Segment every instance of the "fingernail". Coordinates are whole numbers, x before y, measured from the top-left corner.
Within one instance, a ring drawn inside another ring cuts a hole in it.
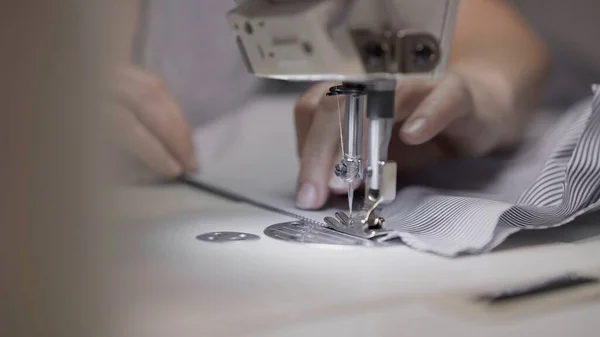
[[[343,189],[347,187],[347,183],[346,183],[340,178],[334,174],[329,181],[328,185],[330,189],[339,190]]]
[[[189,169],[191,172],[195,172],[198,171],[199,167],[199,162],[195,153],[192,153],[190,160],[190,165]]]
[[[182,168],[180,164],[179,163],[172,159],[168,159],[165,163],[165,168],[167,172],[168,175],[172,176],[176,176],[182,173]]]
[[[314,208],[316,202],[317,196],[317,191],[314,185],[309,183],[304,183],[299,191],[298,191],[296,199],[296,207],[303,209],[309,209]]]
[[[421,133],[425,129],[426,121],[424,118],[418,118],[405,125],[403,128],[403,132],[409,134],[413,135],[417,135]]]

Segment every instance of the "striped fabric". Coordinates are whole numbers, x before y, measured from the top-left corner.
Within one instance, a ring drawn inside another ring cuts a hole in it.
[[[385,210],[389,225],[397,230],[396,235],[412,247],[448,256],[462,254],[486,252],[494,248],[510,235],[520,230],[535,230],[559,226],[572,221],[575,217],[598,208],[600,197],[600,91],[592,101],[571,109],[551,130],[517,153],[492,161],[501,168],[498,175],[485,175],[488,181],[468,191],[459,189],[447,190],[424,188],[419,185],[403,188],[396,201]],[[462,171],[469,175],[475,172],[477,166],[490,167],[486,162],[490,158],[463,165],[459,162],[452,167],[439,167],[422,175],[430,176],[445,170],[445,179],[454,172]],[[534,176],[536,163],[540,157],[546,157],[541,168]],[[517,198],[502,191],[521,190]],[[469,177],[465,176],[450,180],[468,181]]]

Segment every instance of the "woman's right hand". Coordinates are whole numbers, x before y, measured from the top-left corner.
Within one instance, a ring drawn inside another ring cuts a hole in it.
[[[198,167],[198,163],[195,157],[190,129],[180,108],[167,87],[161,79],[155,75],[135,66],[128,66],[119,72],[116,87],[116,98],[115,103],[111,110],[115,118],[126,148],[134,155],[140,159],[154,171],[165,178],[174,178],[184,173],[196,171]]]
[[[398,163],[398,173],[411,173],[454,157],[479,157],[499,148],[509,147],[519,142],[523,123],[513,114],[504,112],[513,110],[504,108],[497,88],[503,87],[483,77],[465,73],[449,72],[440,79],[407,79],[397,87],[395,101],[395,126],[389,149],[389,159]],[[321,208],[331,194],[347,194],[347,185],[333,174],[335,164],[342,158],[339,131],[340,115],[344,112],[338,110],[342,102],[336,102],[337,98],[326,96],[328,89],[337,83],[319,83],[298,99],[295,109],[295,121],[300,170],[298,178],[297,203],[298,208],[312,210]]]

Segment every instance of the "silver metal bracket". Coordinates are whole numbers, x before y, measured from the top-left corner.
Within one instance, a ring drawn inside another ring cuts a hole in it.
[[[424,32],[404,30],[406,31],[394,31],[390,30],[383,33],[375,33],[368,30],[357,30],[353,32],[353,36],[367,71],[371,73],[384,72],[409,74],[420,73],[426,73],[434,70],[440,63],[442,53],[440,43],[434,35]]]
[[[367,187],[365,190],[365,204],[362,211],[351,217],[343,212],[336,212],[333,217],[327,217],[323,220],[333,230],[346,234],[361,238],[375,240],[382,240],[394,233],[394,231],[385,228],[385,220],[381,215],[381,207],[390,203],[396,199],[396,188],[397,166],[395,162],[381,162],[377,167],[380,173],[382,184],[378,185],[380,189],[376,190],[372,190]],[[367,185],[371,186],[372,171],[367,174]]]
[[[373,178],[373,170],[370,165],[367,171],[366,178],[365,200],[372,205],[366,209],[372,209],[374,204],[381,206],[388,205],[396,199],[397,191],[397,164],[394,162],[387,161],[389,162],[380,162],[376,167],[378,170],[379,181],[381,181],[381,184],[375,184],[372,182]],[[379,188],[375,190],[368,188],[376,185]]]
[[[207,233],[197,236],[196,238],[201,241],[219,243],[241,241],[252,241],[261,239],[259,236],[253,234],[236,232],[210,232],[212,233]]]
[[[362,216],[350,218],[345,212],[339,212],[335,213],[335,217],[326,217],[324,220],[327,225],[332,229],[340,232],[346,234],[365,239],[376,240],[386,237],[394,232],[384,228],[384,219],[378,216],[376,210],[369,210],[365,216]]]

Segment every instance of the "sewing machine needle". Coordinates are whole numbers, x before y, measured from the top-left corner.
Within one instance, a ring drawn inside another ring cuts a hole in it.
[[[353,195],[354,197],[353,185],[354,184],[350,183],[348,185],[348,197],[349,213],[349,217],[352,218],[353,204]]]

